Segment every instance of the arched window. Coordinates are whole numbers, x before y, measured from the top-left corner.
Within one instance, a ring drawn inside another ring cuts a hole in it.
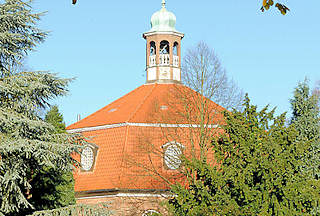
[[[149,209],[151,210],[147,210],[141,215],[144,216],[157,216],[161,214],[155,210]]]
[[[177,56],[178,54],[178,45],[180,45],[176,42],[175,41],[173,48],[173,55]]]
[[[178,169],[181,165],[182,161],[181,162],[181,157],[184,147],[184,146],[179,143],[175,142],[169,142],[162,146],[162,147],[164,150],[164,155],[163,157],[164,161],[164,165],[169,169],[174,170]]]
[[[156,45],[154,41],[151,41],[150,44],[150,56],[156,55]]]
[[[173,51],[173,66],[178,67],[179,67],[179,61],[178,50],[178,46],[179,46],[178,42],[174,42]]]
[[[169,46],[169,42],[165,40],[163,41],[161,41],[160,44],[160,54],[169,54],[169,49],[170,51]]]

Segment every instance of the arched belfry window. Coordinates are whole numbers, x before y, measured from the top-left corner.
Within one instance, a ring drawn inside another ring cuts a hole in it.
[[[156,45],[154,41],[151,41],[150,44],[150,51],[149,62],[149,66],[155,66],[156,64]]]
[[[176,42],[175,41],[173,48],[173,55],[177,56],[178,54],[178,45],[180,45]]]
[[[168,41],[165,40],[160,42],[160,49],[159,53],[160,53],[159,59],[159,63],[160,65],[164,65],[166,66],[170,64],[170,57],[169,52],[170,48],[169,44],[170,45]]]
[[[169,42],[165,40],[163,41],[161,41],[160,44],[160,54],[169,54],[169,49],[170,51],[169,46]]]
[[[151,41],[150,44],[150,56],[156,55],[156,45],[154,41]]]
[[[173,66],[178,67],[179,67],[179,63],[178,48],[179,44],[176,42],[175,41],[173,48]]]

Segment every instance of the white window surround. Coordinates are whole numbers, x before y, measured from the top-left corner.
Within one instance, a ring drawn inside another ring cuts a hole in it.
[[[164,163],[168,169],[173,170],[175,170],[179,168],[182,162],[180,158],[180,157],[182,154],[182,152],[185,147],[179,143],[172,141],[173,142],[169,142],[163,145],[162,148],[165,149],[163,159],[164,159]]]
[[[175,141],[170,141],[172,142],[169,142],[161,146],[161,148],[165,149],[166,148],[171,145],[174,145],[179,147],[180,148],[184,149],[185,147],[185,146]]]
[[[144,216],[148,216],[159,215],[160,213],[155,210],[149,209],[151,210],[147,210],[141,215]]]
[[[92,147],[88,146],[86,146],[83,150],[81,154],[81,165],[83,170],[87,171],[91,170],[92,166],[93,166],[94,158],[94,152]]]

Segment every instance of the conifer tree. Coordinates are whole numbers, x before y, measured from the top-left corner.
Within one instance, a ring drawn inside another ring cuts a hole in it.
[[[268,112],[267,107],[258,112],[256,106],[251,105],[249,99],[246,98],[244,111],[224,112],[226,124],[222,126],[225,133],[215,138],[211,146],[217,166],[213,166],[196,158],[189,160],[185,158],[185,169],[188,169],[195,181],[185,185],[177,184],[172,187],[172,192],[176,195],[168,202],[169,210],[175,215],[261,215],[310,215],[319,200],[319,182],[306,172],[301,172],[300,168],[303,163],[299,158],[308,151],[309,143],[304,141],[296,141],[299,135],[293,125],[285,127],[285,114],[278,117],[274,117],[274,110]]]
[[[22,63],[27,55],[31,51],[46,38],[47,34],[36,26],[42,13],[33,13],[31,6],[31,1],[13,0],[0,0],[0,7],[0,215],[25,215],[34,212],[34,207],[31,202],[33,196],[32,189],[35,183],[34,178],[40,170],[49,167],[63,171],[69,171],[77,162],[71,157],[71,153],[79,153],[81,147],[86,141],[77,134],[56,133],[54,126],[44,121],[38,114],[39,109],[44,109],[49,106],[50,100],[65,95],[68,91],[67,87],[71,79],[61,79],[56,75],[48,72],[30,71],[22,71]],[[50,211],[35,213],[35,215],[72,215],[108,215],[107,211],[94,206],[71,206]]]
[[[37,173],[38,174],[33,176],[33,180],[34,184],[31,190],[32,197],[30,201],[36,210],[54,209],[76,204],[75,203],[74,180],[72,170],[66,171],[62,171],[58,168],[48,167],[42,167],[44,168]],[[65,125],[63,121],[63,116],[59,111],[58,106],[55,105],[50,108],[45,117],[45,121],[53,126],[56,134],[66,133]]]
[[[63,116],[59,111],[58,106],[54,105],[56,106],[52,106],[48,112],[46,113],[45,120],[48,124],[49,123],[55,127],[56,133],[65,133],[66,131],[65,127],[66,127],[64,122],[63,120]]]
[[[42,13],[34,13],[31,6],[32,0],[0,0],[0,216],[23,215],[30,214],[46,216],[61,215],[107,215],[111,213],[103,206],[76,205],[50,210],[35,212],[35,205],[41,206],[32,202],[32,191],[36,183],[35,178],[41,170],[48,168],[58,169],[62,172],[69,172],[73,166],[79,164],[71,157],[71,153],[79,153],[86,140],[78,134],[57,133],[54,126],[46,122],[38,115],[38,111],[49,106],[49,102],[57,97],[66,95],[68,91],[68,84],[71,79],[61,79],[54,73],[35,71],[23,71],[23,62],[27,55],[31,51],[46,38],[47,32],[37,28],[37,23],[40,19]]]
[[[307,81],[306,79],[304,82],[298,84],[294,91],[294,96],[291,100],[292,112],[292,116],[291,123],[297,130],[299,134],[298,140],[302,140],[309,141],[311,145],[308,152],[303,158],[305,163],[304,168],[312,173],[312,174],[316,179],[320,179],[320,119],[319,100],[319,96],[315,91],[312,95]]]

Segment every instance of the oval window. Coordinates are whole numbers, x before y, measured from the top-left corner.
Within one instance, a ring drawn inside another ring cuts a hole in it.
[[[181,148],[180,150],[179,146],[172,144],[167,147],[164,154],[164,161],[167,167],[170,169],[174,170],[179,168],[181,164],[181,160],[180,157],[182,153]]]
[[[93,163],[94,159],[94,154],[92,148],[88,147],[85,147],[82,152],[81,155],[81,165],[83,170],[88,171],[92,168]]]

